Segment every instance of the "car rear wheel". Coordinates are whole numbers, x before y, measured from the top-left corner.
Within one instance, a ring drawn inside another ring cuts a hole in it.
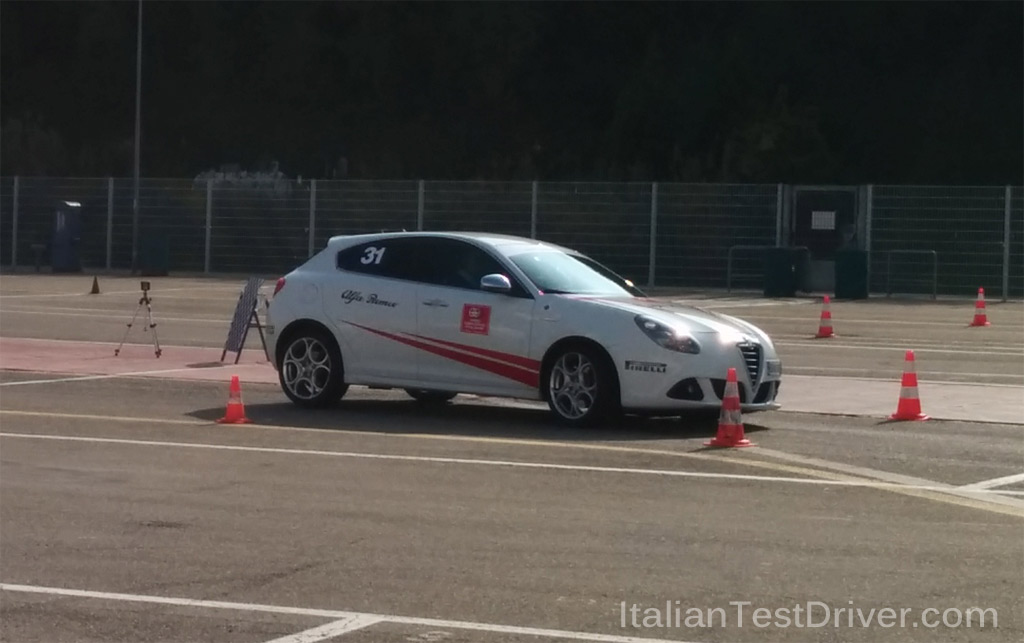
[[[336,342],[333,337],[319,329],[305,329],[297,332],[288,339],[280,360],[279,379],[283,390],[288,398],[297,405],[310,408],[327,406],[336,402],[344,395],[348,388],[344,381],[342,358]]]
[[[446,402],[456,397],[459,393],[453,392],[422,389],[405,389],[406,393],[416,400],[423,403],[431,403],[438,404]]]
[[[559,352],[547,372],[545,396],[551,410],[562,423],[572,426],[592,426],[602,423],[615,415],[619,407],[617,380],[608,359],[597,350],[588,346],[573,346]]]

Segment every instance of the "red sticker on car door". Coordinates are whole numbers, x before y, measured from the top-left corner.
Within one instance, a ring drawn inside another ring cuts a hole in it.
[[[465,333],[470,333],[487,335],[489,331],[490,314],[491,310],[490,306],[470,304],[465,304],[462,312],[461,331]]]

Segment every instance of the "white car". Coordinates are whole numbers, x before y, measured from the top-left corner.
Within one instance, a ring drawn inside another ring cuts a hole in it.
[[[301,406],[324,406],[338,401],[351,385],[403,389],[418,400],[443,402],[461,393],[546,401],[556,417],[571,425],[591,425],[621,413],[669,415],[700,408],[719,408],[729,367],[736,368],[743,412],[776,409],[782,366],[770,337],[755,326],[730,316],[648,298],[630,282],[575,250],[526,238],[487,233],[389,232],[332,237],[324,249],[278,281],[267,312],[268,353],[286,397]]]

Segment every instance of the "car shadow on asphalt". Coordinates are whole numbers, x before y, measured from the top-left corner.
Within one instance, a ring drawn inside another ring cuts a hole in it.
[[[447,435],[531,440],[603,442],[711,438],[717,434],[719,413],[707,411],[693,412],[673,417],[643,417],[626,415],[599,427],[577,428],[560,425],[546,408],[535,409],[462,402],[438,404],[401,400],[343,400],[333,407],[313,410],[299,408],[289,402],[245,404],[246,417],[256,424],[273,426],[393,434]],[[192,411],[189,416],[206,421],[215,421],[226,414],[222,407]],[[743,419],[744,432],[752,433],[768,429]]]

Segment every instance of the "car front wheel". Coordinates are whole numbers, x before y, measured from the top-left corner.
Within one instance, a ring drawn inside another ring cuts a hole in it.
[[[290,400],[300,406],[313,408],[331,405],[343,396],[348,387],[344,382],[344,377],[341,354],[333,337],[322,331],[315,329],[298,331],[288,341],[280,359],[279,378],[283,390]]]
[[[545,394],[550,408],[561,422],[573,426],[591,426],[601,423],[613,416],[618,410],[618,392],[613,367],[603,355],[593,348],[582,346],[574,346],[560,352],[555,358],[547,373]]]

